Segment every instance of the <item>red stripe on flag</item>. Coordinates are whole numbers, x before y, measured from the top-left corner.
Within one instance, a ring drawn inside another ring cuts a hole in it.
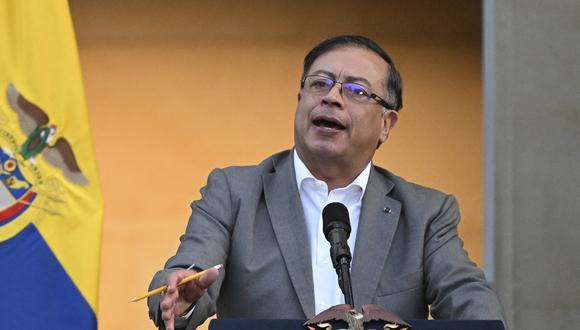
[[[37,193],[30,190],[26,195],[17,202],[11,206],[0,213],[0,222],[2,222],[11,219],[30,206],[26,204],[33,200]]]

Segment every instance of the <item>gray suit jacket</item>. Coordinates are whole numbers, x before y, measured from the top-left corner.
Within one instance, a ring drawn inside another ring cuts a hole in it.
[[[181,326],[194,327],[216,312],[220,318],[293,319],[306,319],[314,316],[314,294],[307,229],[295,177],[291,151],[285,151],[267,159],[257,166],[216,169],[209,176],[207,185],[201,190],[202,199],[192,203],[192,214],[176,255],[168,260],[164,270],[156,273],[150,288],[162,285],[166,275],[172,268],[185,268],[194,262],[202,269],[221,263],[225,265],[218,280],[197,303],[193,314],[189,320],[181,320]],[[432,317],[442,319],[503,319],[497,298],[479,269],[469,260],[457,231],[459,216],[458,206],[454,197],[410,183],[381,168],[373,166],[363,200],[355,251],[351,269],[354,300],[357,309],[366,303],[381,305],[405,319],[422,319],[427,317],[430,304]],[[163,323],[159,316],[159,295],[149,299],[150,316],[156,324]]]

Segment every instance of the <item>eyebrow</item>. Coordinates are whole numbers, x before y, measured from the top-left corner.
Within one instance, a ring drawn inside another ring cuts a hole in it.
[[[344,82],[361,82],[365,84],[369,87],[372,87],[372,84],[366,79],[362,77],[354,76],[346,76],[344,80]],[[335,74],[331,72],[324,70],[317,70],[308,75],[322,75],[327,76],[332,79],[335,80],[337,78]]]

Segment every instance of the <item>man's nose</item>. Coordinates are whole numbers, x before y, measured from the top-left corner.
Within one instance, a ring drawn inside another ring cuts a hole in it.
[[[342,85],[341,83],[335,83],[329,91],[323,98],[322,101],[329,104],[333,104],[337,106],[342,107],[343,106]]]

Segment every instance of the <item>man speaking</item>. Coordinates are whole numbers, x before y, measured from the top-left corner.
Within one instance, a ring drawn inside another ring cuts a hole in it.
[[[348,241],[352,254],[351,279],[355,307],[360,310],[362,304],[371,303],[384,307],[405,319],[425,319],[430,312],[435,319],[502,319],[500,304],[481,271],[469,260],[457,231],[460,216],[455,198],[432,189],[413,184],[371,163],[374,153],[387,139],[395,125],[402,105],[401,78],[388,54],[369,38],[358,36],[339,36],[325,40],[313,48],[305,57],[294,123],[295,148],[271,156],[256,166],[224,168],[212,171],[198,201],[192,203],[192,213],[177,252],[153,278],[151,289],[168,283],[167,293],[149,298],[150,316],[158,326],[168,328],[194,328],[216,312],[220,318],[287,319],[306,319],[334,305],[344,303],[322,228],[322,210],[328,204],[338,201],[347,207],[351,223],[351,232]],[[177,283],[188,275],[217,264],[225,264],[225,271],[210,270],[199,279],[177,288]],[[196,267],[186,270],[194,262]]]

